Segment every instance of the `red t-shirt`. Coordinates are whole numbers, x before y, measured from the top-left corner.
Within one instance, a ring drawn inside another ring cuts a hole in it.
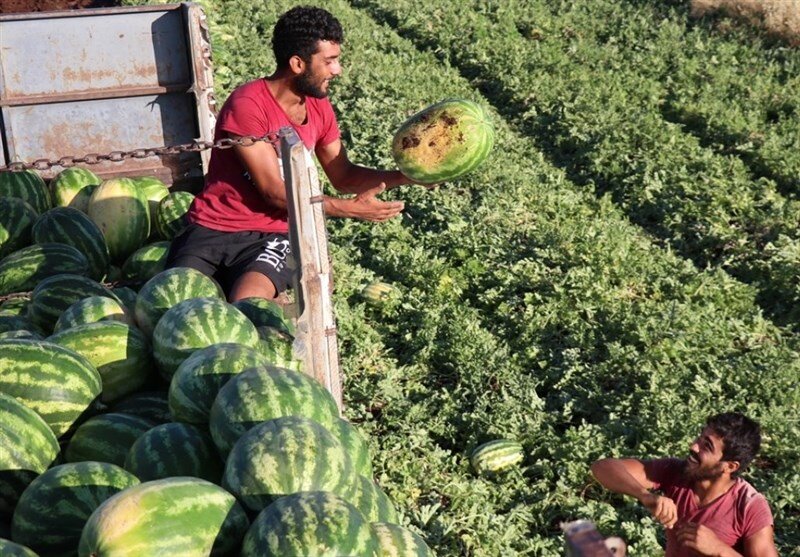
[[[233,149],[213,149],[203,191],[195,199],[188,214],[189,221],[215,230],[231,232],[244,231],[277,232],[284,233],[288,231],[287,212],[271,206],[265,201],[249,177]],[[316,146],[324,146],[341,137],[334,111],[329,100],[306,97],[307,118],[303,125],[293,125],[274,97],[263,78],[246,83],[237,88],[226,101],[218,116],[215,132],[215,141],[225,137],[227,132],[237,135],[248,135],[261,136],[270,132],[277,132],[281,127],[292,126],[308,151],[313,151]]]
[[[767,501],[750,483],[738,477],[734,484],[727,492],[705,506],[697,506],[690,484],[683,477],[684,460],[670,458],[645,462],[647,476],[665,496],[673,500],[677,508],[678,522],[692,522],[701,524],[711,529],[725,543],[741,553],[744,540],[765,527],[773,525],[773,517]],[[667,540],[665,557],[695,557],[697,553],[679,545],[674,530],[670,529],[665,531]]]

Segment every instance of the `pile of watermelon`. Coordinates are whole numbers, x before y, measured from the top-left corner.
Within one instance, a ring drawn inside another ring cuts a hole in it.
[[[396,509],[374,480],[367,442],[353,425],[340,417],[334,398],[293,359],[293,325],[278,305],[263,299],[249,299],[229,304],[215,280],[189,268],[163,269],[169,242],[183,227],[192,195],[170,191],[154,178],[99,179],[87,169],[64,170],[47,185],[35,172],[0,172],[0,332],[0,554],[53,556],[264,555],[340,556],[433,555],[422,538],[402,526]],[[119,277],[130,281],[126,287],[108,285]]]

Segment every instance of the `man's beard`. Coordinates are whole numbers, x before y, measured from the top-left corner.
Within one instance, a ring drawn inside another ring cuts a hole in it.
[[[724,473],[720,462],[712,466],[701,466],[698,460],[693,460],[688,458],[684,461],[683,476],[687,481],[692,482],[707,480],[714,480],[718,478]]]
[[[308,68],[304,72],[296,77],[294,83],[296,90],[299,94],[319,99],[327,98],[328,93],[321,88],[321,83],[315,83],[313,75]]]

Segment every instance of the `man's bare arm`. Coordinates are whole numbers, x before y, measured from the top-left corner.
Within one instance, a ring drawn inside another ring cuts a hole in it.
[[[617,459],[610,458],[597,461],[591,466],[591,472],[601,485],[612,491],[634,497],[644,505],[658,521],[669,529],[677,522],[677,508],[671,499],[649,492],[655,486],[647,477],[645,466],[642,461],[635,459]]]
[[[262,197],[269,205],[284,210],[288,209],[285,185],[281,176],[276,151],[272,146],[264,142],[257,142],[251,145],[233,147],[236,153]],[[332,217],[347,217],[378,222],[390,219],[400,214],[404,207],[403,201],[385,202],[376,197],[384,190],[385,186],[379,182],[359,192],[356,196],[349,198],[340,198],[325,196],[324,203],[325,213]]]
[[[386,190],[402,185],[415,183],[397,170],[382,170],[369,168],[354,164],[350,161],[340,139],[317,148],[316,155],[322,167],[335,189],[343,193],[350,193],[359,194],[372,188],[381,183],[386,184]]]
[[[258,190],[262,197],[269,205],[279,209],[287,210],[287,202],[285,186],[279,168],[277,154],[273,146],[265,142],[257,142],[247,146],[237,146],[233,147],[235,153],[250,176],[251,180]],[[231,135],[232,138],[238,138],[238,136]]]
[[[772,526],[767,526],[744,540],[744,557],[778,557],[778,553],[774,541],[774,530]]]
[[[608,458],[599,460],[592,464],[591,471],[594,476],[603,486],[612,491],[628,495],[638,499],[644,495],[649,494],[649,490],[654,488],[654,484],[647,478],[644,463],[636,459],[620,459]]]

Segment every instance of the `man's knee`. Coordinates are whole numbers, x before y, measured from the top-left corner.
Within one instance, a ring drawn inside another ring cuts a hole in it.
[[[229,295],[229,301],[232,303],[245,298],[252,297],[260,297],[270,299],[277,297],[278,292],[274,283],[268,276],[256,271],[247,271],[239,277],[234,283]]]

